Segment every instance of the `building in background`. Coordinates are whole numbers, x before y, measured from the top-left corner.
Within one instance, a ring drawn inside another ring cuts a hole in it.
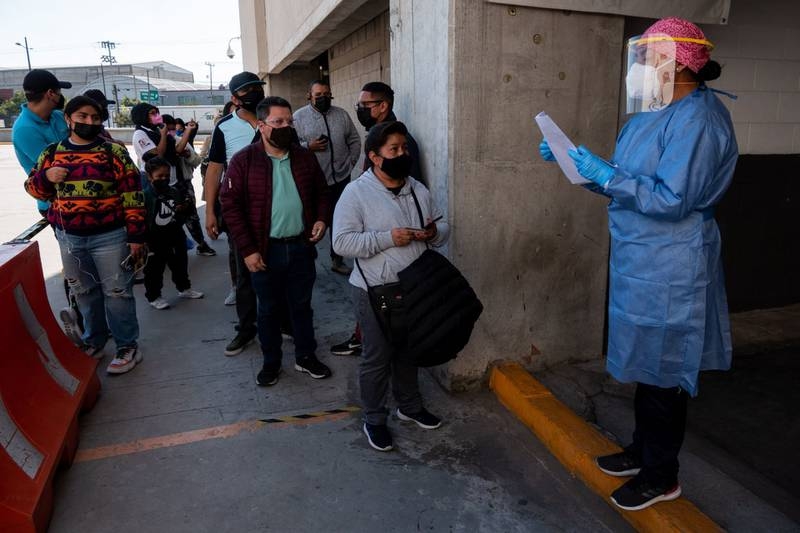
[[[159,106],[187,106],[187,110],[171,110],[176,116],[184,119],[195,118],[201,123],[203,133],[211,130],[214,116],[228,100],[230,95],[225,84],[211,85],[194,83],[193,72],[164,61],[144,62],[146,63],[105,65],[101,69],[98,65],[66,67],[43,67],[51,72],[60,80],[72,83],[72,88],[62,90],[67,99],[90,89],[100,89],[108,98],[120,104],[120,111],[125,101],[144,101]],[[7,99],[16,91],[21,91],[27,69],[0,69],[0,99]],[[116,125],[117,107],[112,105],[110,111],[112,125]],[[9,122],[3,127],[11,125],[13,117],[9,117]]]
[[[337,105],[351,112],[362,83],[380,79],[396,90],[395,114],[408,125],[421,147],[422,164],[434,196],[452,225],[448,255],[470,280],[486,307],[468,346],[456,360],[434,372],[452,390],[483,382],[488,366],[497,359],[516,360],[531,368],[599,357],[604,349],[608,246],[605,200],[567,183],[556,168],[541,161],[537,149],[541,136],[532,118],[545,109],[574,141],[609,157],[624,118],[622,61],[625,41],[659,18],[676,15],[697,22],[717,45],[713,55],[725,68],[713,87],[738,93],[739,100],[723,98],[734,119],[741,155],[733,185],[717,215],[722,230],[731,308],[744,309],[800,302],[800,283],[793,274],[800,269],[799,183],[797,178],[800,144],[800,4],[787,0],[697,0],[605,2],[580,0],[239,0],[244,67],[265,79],[267,93],[286,97],[295,108],[304,104],[308,81],[328,75]]]
[[[164,61],[147,62],[131,64],[97,65],[62,67],[40,67],[53,73],[59,80],[72,83],[72,88],[63,90],[63,94],[68,98],[76,94],[82,94],[86,86],[105,77],[107,89],[103,92],[110,93],[109,78],[115,76],[137,76],[143,79],[157,80],[158,79],[194,83],[194,76],[192,72]],[[22,90],[23,80],[29,69],[0,69],[0,88],[10,88],[16,90]],[[102,87],[91,87],[103,90]]]

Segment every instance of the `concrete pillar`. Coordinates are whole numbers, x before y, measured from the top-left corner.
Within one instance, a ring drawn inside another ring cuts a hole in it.
[[[307,104],[307,95],[309,83],[319,77],[319,66],[312,64],[300,65],[299,63],[286,68],[279,74],[270,74],[265,77],[266,84],[265,89],[265,95],[280,96],[288,100],[294,110]]]
[[[478,0],[392,0],[390,6],[392,85],[396,92],[396,111],[420,142],[424,166],[436,199],[447,211],[452,230],[448,255],[470,281],[486,307],[469,344],[456,360],[433,371],[444,385],[457,391],[481,383],[492,360],[516,360],[533,369],[571,359],[600,357],[603,346],[608,250],[606,199],[569,184],[555,165],[543,162],[537,153],[541,136],[532,119],[539,111],[546,110],[575,142],[587,145],[600,155],[611,155],[617,126],[623,29],[623,17],[497,5]]]

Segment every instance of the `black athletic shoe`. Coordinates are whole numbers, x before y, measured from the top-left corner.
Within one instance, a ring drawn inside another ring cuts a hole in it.
[[[360,354],[362,346],[361,342],[354,333],[348,340],[339,344],[332,345],[330,349],[332,354],[343,356]]]
[[[622,509],[630,511],[635,511],[644,509],[658,502],[676,500],[681,494],[681,490],[680,486],[677,482],[671,485],[654,485],[645,480],[642,476],[636,476],[625,483],[611,494],[611,499],[615,505]]]
[[[256,337],[256,332],[246,333],[239,332],[231,342],[224,348],[224,355],[229,357],[240,354],[248,344],[250,344]]]
[[[197,246],[196,254],[202,256],[215,256],[217,252],[206,243],[202,243]]]
[[[278,368],[274,370],[263,368],[258,374],[256,380],[256,384],[259,386],[270,386],[274,385],[278,382],[280,373],[283,371],[279,366]]]
[[[379,451],[387,452],[393,449],[392,438],[387,426],[385,424],[381,425],[375,425],[364,423],[363,430],[368,439],[370,446]]]
[[[627,451],[617,453],[605,456],[597,457],[595,461],[600,470],[609,475],[619,477],[633,476],[638,474],[641,469],[641,461]]]
[[[297,361],[295,365],[295,370],[302,372],[308,373],[312,378],[319,379],[330,377],[332,374],[330,369],[313,355]]]
[[[441,427],[441,421],[440,419],[423,408],[419,412],[411,414],[405,414],[398,408],[396,412],[398,419],[405,421],[414,421],[419,426],[425,429],[435,429]]]

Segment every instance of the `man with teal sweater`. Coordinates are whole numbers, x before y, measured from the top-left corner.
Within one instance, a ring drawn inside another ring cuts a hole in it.
[[[72,83],[59,81],[51,72],[34,68],[23,79],[23,88],[27,103],[22,105],[20,115],[13,125],[12,140],[16,156],[27,176],[36,163],[42,151],[49,145],[65,138],[70,134],[62,111],[65,99],[61,92],[61,88],[72,88]],[[38,209],[44,217],[49,206],[48,202],[38,200],[37,205]]]

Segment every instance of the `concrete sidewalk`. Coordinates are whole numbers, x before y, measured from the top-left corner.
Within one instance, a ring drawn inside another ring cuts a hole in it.
[[[136,287],[144,362],[127,375],[109,378],[102,371],[103,390],[96,408],[82,418],[79,461],[57,476],[51,532],[124,532],[388,531],[630,531],[630,527],[598,497],[570,475],[488,391],[453,396],[445,392],[423,370],[422,383],[427,405],[446,421],[441,429],[429,432],[391,417],[397,451],[382,453],[370,449],[361,430],[360,413],[347,411],[358,405],[357,358],[328,355],[328,344],[347,338],[353,326],[344,277],[330,272],[326,240],[321,244],[314,304],[319,357],[334,369],[332,379],[318,381],[293,370],[292,342],[285,343],[284,373],[276,387],[258,388],[254,381],[262,360],[256,343],[235,358],[225,358],[221,351],[232,335],[236,312],[222,303],[229,289],[225,241],[212,243],[220,255],[207,259],[190,252],[190,271],[193,287],[207,294],[201,301],[178,300],[168,279],[163,294],[174,306],[160,312],[145,304],[142,286]],[[55,310],[64,303],[58,276],[48,279],[48,292]]]
[[[797,458],[797,444],[800,437],[800,421],[796,414],[796,405],[800,399],[797,381],[800,377],[800,354],[798,306],[732,315],[734,346],[733,368],[727,372],[708,372],[701,374],[699,397],[690,400],[686,439],[680,455],[681,467],[680,478],[683,495],[727,531],[736,532],[764,531],[785,532],[800,531],[800,495],[797,488],[800,464]],[[536,377],[576,413],[599,428],[617,444],[628,444],[633,428],[633,386],[617,382],[606,373],[604,359],[591,362],[562,365],[536,373]]]

